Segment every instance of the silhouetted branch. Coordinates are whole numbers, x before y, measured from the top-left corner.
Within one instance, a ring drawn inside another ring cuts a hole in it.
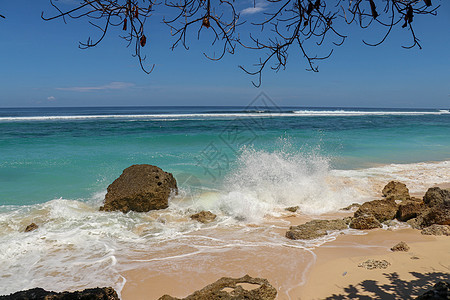
[[[81,0],[77,6],[69,10],[64,10],[53,0],[49,0],[57,13],[53,16],[47,18],[42,14],[44,20],[62,19],[65,23],[67,18],[75,19],[88,18],[90,24],[99,31],[99,35],[93,39],[89,37],[86,42],[80,42],[80,49],[94,47],[102,41],[112,27],[121,27],[125,34],[121,37],[127,41],[127,46],[133,45],[133,56],[137,57],[141,67],[147,74],[153,70],[154,64],[148,71],[144,66],[145,57],[141,53],[147,42],[144,25],[156,9],[163,15],[162,22],[168,26],[174,39],[172,49],[181,44],[185,49],[189,50],[188,41],[195,32],[198,40],[205,34],[211,38],[211,47],[219,47],[220,51],[216,54],[206,54],[210,51],[203,52],[206,58],[213,60],[221,60],[226,53],[234,54],[237,45],[255,52],[259,57],[259,61],[250,68],[239,66],[245,72],[258,78],[253,84],[257,87],[261,85],[262,72],[269,66],[276,72],[286,67],[289,54],[294,50],[306,59],[307,70],[318,72],[316,62],[330,57],[335,47],[342,45],[348,36],[343,32],[347,25],[356,24],[363,29],[376,25],[387,28],[380,41],[369,42],[364,39],[363,43],[370,46],[378,46],[386,40],[395,26],[400,25],[411,34],[412,44],[403,48],[421,47],[413,27],[413,20],[421,15],[436,15],[437,7],[432,7],[431,0],[260,0],[259,5],[263,4],[263,12],[248,15],[250,34],[238,34],[237,27],[245,23],[238,9],[242,3],[234,0],[163,0],[156,2],[158,0]],[[253,1],[254,9],[257,3]]]

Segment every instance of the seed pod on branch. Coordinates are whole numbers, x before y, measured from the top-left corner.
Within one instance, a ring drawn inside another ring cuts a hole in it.
[[[310,2],[307,9],[307,14],[310,15],[314,8],[313,4]]]
[[[138,6],[135,6],[134,10],[135,14],[135,18],[138,18],[139,16],[139,10]]]
[[[146,44],[146,36],[144,35],[142,35],[140,39],[140,43],[141,47],[144,47]]]
[[[206,27],[207,28],[211,27],[210,26],[210,22],[208,17],[204,17],[203,19],[202,26]]]
[[[425,3],[427,7],[432,6],[431,0],[424,0]]]
[[[126,31],[127,29],[127,19],[124,19],[123,26],[123,30]]]

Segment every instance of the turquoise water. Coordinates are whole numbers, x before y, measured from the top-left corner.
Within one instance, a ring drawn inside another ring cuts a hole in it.
[[[332,169],[358,169],[381,164],[450,160],[450,113],[437,110],[398,110],[277,108],[247,115],[248,108],[236,107],[147,107],[143,108],[96,108],[0,109],[0,205],[19,205],[40,203],[54,199],[85,199],[103,190],[127,167],[133,164],[146,163],[156,165],[183,178],[193,174],[203,187],[217,187],[236,166],[237,159],[244,148],[270,152],[279,151],[308,155],[312,154],[328,158]],[[323,113],[316,116],[308,112]]]
[[[313,264],[313,249],[337,237],[339,232],[311,241],[291,241],[282,234],[289,226],[292,213],[284,211],[287,206],[300,206],[297,215],[315,216],[326,213],[335,213],[342,207],[378,198],[384,185],[391,180],[403,181],[413,193],[422,193],[432,185],[450,182],[450,115],[449,110],[269,107],[262,103],[248,107],[144,107],[0,109],[0,262],[0,295],[35,287],[58,291],[81,289],[100,286],[112,286],[120,293],[126,281],[126,271],[144,268],[149,279],[173,274],[174,285],[184,285],[193,278],[205,278],[205,274],[230,277],[229,271],[274,279],[281,297],[287,298],[292,287],[300,285],[307,273],[304,263]],[[128,166],[141,163],[152,164],[174,174],[179,186],[179,194],[171,198],[167,209],[143,213],[99,212],[107,187]],[[201,224],[188,218],[191,214],[205,209],[217,214],[217,219],[209,224]],[[257,252],[262,265],[249,264],[243,257],[254,257]],[[23,229],[33,221],[40,227],[26,234]],[[349,229],[344,234],[358,234]]]

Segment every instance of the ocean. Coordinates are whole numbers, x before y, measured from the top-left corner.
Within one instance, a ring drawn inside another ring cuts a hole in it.
[[[100,107],[78,108],[0,108],[0,263],[0,295],[38,286],[58,291],[107,285],[114,287],[120,292],[127,280],[124,272],[145,266],[154,270],[155,274],[175,272],[181,268],[195,274],[203,268],[192,269],[192,265],[209,257],[213,260],[222,252],[269,247],[276,252],[281,246],[293,249],[291,255],[304,260],[313,259],[313,249],[325,243],[326,239],[308,242],[288,240],[278,232],[287,225],[281,218],[286,215],[285,207],[299,205],[301,214],[311,216],[332,213],[350,204],[380,198],[381,188],[391,180],[403,181],[413,193],[423,193],[428,187],[450,181],[450,113],[448,109],[393,109],[289,107],[278,107],[266,99],[257,99],[247,107]],[[107,187],[124,169],[133,164],[153,164],[174,175],[181,192],[172,198],[168,209],[146,213],[111,213],[99,212]],[[200,224],[189,219],[189,215],[203,209],[210,210],[219,216],[212,224]],[[301,283],[301,274],[279,290],[287,295],[290,287]],[[40,226],[38,230],[24,234],[24,228],[33,221]],[[286,264],[294,270],[295,266],[288,255]],[[225,270],[218,268],[215,273],[227,275]]]

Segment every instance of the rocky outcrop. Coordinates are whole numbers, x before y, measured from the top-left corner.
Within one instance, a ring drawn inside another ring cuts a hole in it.
[[[45,300],[120,300],[116,292],[113,288],[109,287],[104,288],[100,288],[86,289],[82,291],[68,292],[57,293],[55,292],[47,291],[41,288],[36,288],[24,291],[19,292],[6,296],[0,296],[0,300],[36,300],[40,299]]]
[[[445,204],[449,204],[450,206],[450,191],[441,189],[438,187],[432,187],[434,188],[429,188],[423,198],[424,203],[429,207],[432,207],[438,205]]]
[[[25,228],[25,232],[28,232],[33,231],[37,229],[38,229],[39,226],[37,224],[33,223],[32,223]]]
[[[441,300],[450,299],[450,282],[440,281],[434,285],[432,289],[417,297],[416,299],[419,300]]]
[[[434,235],[438,236],[441,235],[450,236],[450,226],[448,225],[442,225],[434,224],[430,226],[425,228],[421,231],[421,234],[426,235]]]
[[[348,228],[345,220],[339,219],[334,220],[313,220],[301,225],[295,226],[291,226],[289,230],[286,233],[286,237],[294,240],[303,239],[308,240],[318,238],[327,235],[329,231],[342,230]]]
[[[420,215],[424,210],[426,208],[423,202],[411,201],[405,201],[399,205],[398,208],[397,214],[396,216],[399,221],[405,222]]]
[[[383,221],[394,219],[397,213],[398,205],[392,200],[374,200],[372,201],[366,202],[359,207],[357,211],[354,213],[354,217],[357,217],[365,215],[371,215],[375,217],[379,222],[385,222]]]
[[[209,223],[215,220],[217,216],[211,212],[209,211],[201,211],[201,212],[191,215],[190,218],[199,222],[204,223]]]
[[[370,259],[366,261],[359,264],[358,263],[358,267],[362,267],[370,270],[377,269],[386,269],[390,264],[388,261],[384,260],[378,260]]]
[[[224,277],[200,290],[195,292],[182,300],[212,300],[216,299],[227,300],[242,300],[246,299],[259,300],[271,300],[275,299],[277,292],[275,288],[265,279],[259,278],[253,278],[246,274],[244,277],[238,278],[230,278]],[[181,300],[178,298],[172,297],[168,295],[164,295],[158,300]],[[247,289],[241,284],[247,284],[253,287],[252,289]]]
[[[386,197],[386,200],[409,200],[410,198],[409,191],[405,184],[402,183],[397,181],[391,181],[383,188],[382,193],[383,196]]]
[[[361,215],[352,219],[349,225],[349,227],[353,229],[366,230],[370,229],[381,228],[382,226],[380,222],[372,215],[371,214],[367,214],[365,215]]]
[[[124,170],[122,174],[112,184],[108,186],[104,205],[99,209],[103,211],[121,211],[125,213],[130,211],[145,212],[152,210],[163,209],[168,207],[168,200],[171,192],[177,192],[177,184],[175,179],[172,175],[155,166],[143,164],[144,165],[133,165]]]
[[[391,251],[398,252],[396,251],[401,251],[405,252],[409,251],[410,247],[404,242],[402,241],[400,242],[391,248]]]

